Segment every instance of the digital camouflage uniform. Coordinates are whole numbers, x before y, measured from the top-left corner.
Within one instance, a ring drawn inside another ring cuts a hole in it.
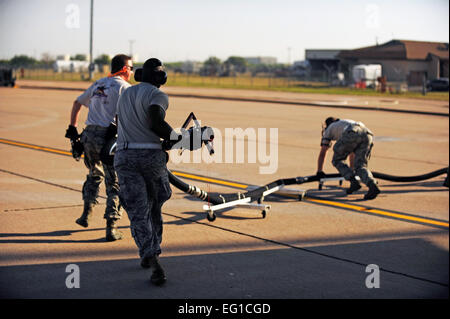
[[[162,241],[163,223],[161,212],[161,207],[171,196],[172,192],[170,187],[166,165],[166,156],[164,151],[155,149],[130,149],[117,151],[115,155],[115,168],[119,178],[121,202],[128,215],[130,222],[131,233],[139,250],[139,254],[141,258],[155,256],[161,253],[160,245]]]
[[[85,218],[91,213],[87,209],[90,204],[96,204],[99,193],[100,184],[104,179],[106,187],[107,199],[104,217],[109,224],[121,218],[118,193],[119,189],[117,177],[113,165],[105,165],[100,159],[101,150],[107,142],[108,128],[115,120],[117,109],[117,102],[120,96],[130,85],[129,83],[119,76],[112,76],[100,79],[94,83],[83,93],[76,100],[89,109],[86,121],[86,126],[81,135],[81,141],[84,147],[84,162],[89,171],[85,182],[82,189],[82,194],[85,205],[85,209],[81,219]],[[87,227],[87,223],[81,222],[82,226]],[[107,235],[109,226],[107,224]]]
[[[373,138],[366,128],[358,125],[353,125],[344,131],[340,139],[335,144],[333,148],[334,153],[332,163],[337,169],[343,177],[349,180],[354,174],[360,177],[362,182],[367,185],[371,182],[375,181],[372,174],[367,167],[373,145]],[[348,155],[353,152],[355,154],[354,163],[354,172],[345,162]]]
[[[166,165],[166,153],[162,150],[160,138],[150,128],[151,117],[150,112],[150,105],[159,105],[165,113],[168,108],[168,96],[153,85],[143,82],[128,89],[120,96],[117,107],[118,125],[117,150],[114,157],[114,164],[119,180],[121,202],[129,217],[131,233],[136,243],[141,258],[151,258],[161,253],[160,245],[162,241],[163,225],[161,210],[162,205],[171,197],[171,192]]]
[[[119,204],[119,187],[117,177],[113,165],[107,165],[101,162],[100,157],[100,153],[107,140],[105,139],[108,128],[93,125],[89,125],[84,130],[81,137],[81,141],[84,146],[84,162],[89,171],[89,172],[83,185],[82,192],[83,200],[89,203],[96,204],[101,182],[105,180],[107,199],[104,217],[106,219],[120,219],[122,215]]]
[[[340,120],[333,123],[325,130],[322,140],[322,145],[326,145],[332,140],[337,140],[333,148],[334,153],[332,163],[343,177],[347,180],[349,180],[355,175],[359,176],[362,182],[367,185],[375,181],[372,174],[368,168],[368,163],[373,145],[373,134],[363,123],[350,120]],[[350,153],[355,153],[354,164],[354,171],[345,162]]]

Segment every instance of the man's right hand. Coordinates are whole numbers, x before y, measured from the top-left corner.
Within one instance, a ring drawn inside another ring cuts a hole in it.
[[[71,140],[75,140],[79,138],[79,135],[76,127],[72,125],[69,125],[66,131],[65,137],[70,139]]]

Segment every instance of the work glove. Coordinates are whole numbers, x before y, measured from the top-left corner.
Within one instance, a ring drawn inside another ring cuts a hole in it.
[[[65,137],[68,138],[73,141],[77,140],[79,137],[79,135],[76,127],[71,125],[69,125],[66,131]]]

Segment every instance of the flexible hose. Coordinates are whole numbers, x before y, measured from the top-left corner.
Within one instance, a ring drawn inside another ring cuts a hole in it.
[[[194,185],[190,185],[184,182],[177,177],[168,169],[169,180],[171,184],[182,191],[215,205],[250,197],[252,201],[258,200],[266,190],[268,190],[277,186],[281,186],[307,183],[319,181],[319,177],[315,175],[277,180],[259,188],[243,193],[220,194],[218,193],[208,193],[205,191]],[[425,174],[414,176],[396,176],[373,172],[374,177],[385,180],[401,182],[410,182],[426,180],[447,173],[449,169],[448,167]],[[324,178],[330,178],[341,177],[341,174],[326,174]]]
[[[403,182],[411,182],[427,180],[432,178],[443,174],[448,173],[449,168],[447,167],[448,168],[443,168],[426,174],[413,176],[395,176],[376,172],[372,172],[373,176],[377,178],[390,181]]]

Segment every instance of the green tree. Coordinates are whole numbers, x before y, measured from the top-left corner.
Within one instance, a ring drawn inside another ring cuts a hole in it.
[[[71,60],[83,61],[87,61],[87,55],[85,54],[77,54],[73,57],[71,57]]]
[[[37,64],[37,60],[31,57],[29,57],[25,55],[17,55],[19,56],[15,56],[10,60],[10,64],[17,67],[21,66],[25,67],[26,66],[32,66]]]
[[[228,75],[233,75],[236,73],[245,73],[247,70],[247,61],[245,58],[236,56],[230,56],[224,63],[225,69],[225,73]]]
[[[200,72],[203,75],[214,76],[220,74],[222,63],[220,59],[216,57],[209,57],[204,63],[203,67]]]
[[[94,63],[101,65],[109,65],[111,62],[110,56],[106,54],[100,54],[94,61]]]

